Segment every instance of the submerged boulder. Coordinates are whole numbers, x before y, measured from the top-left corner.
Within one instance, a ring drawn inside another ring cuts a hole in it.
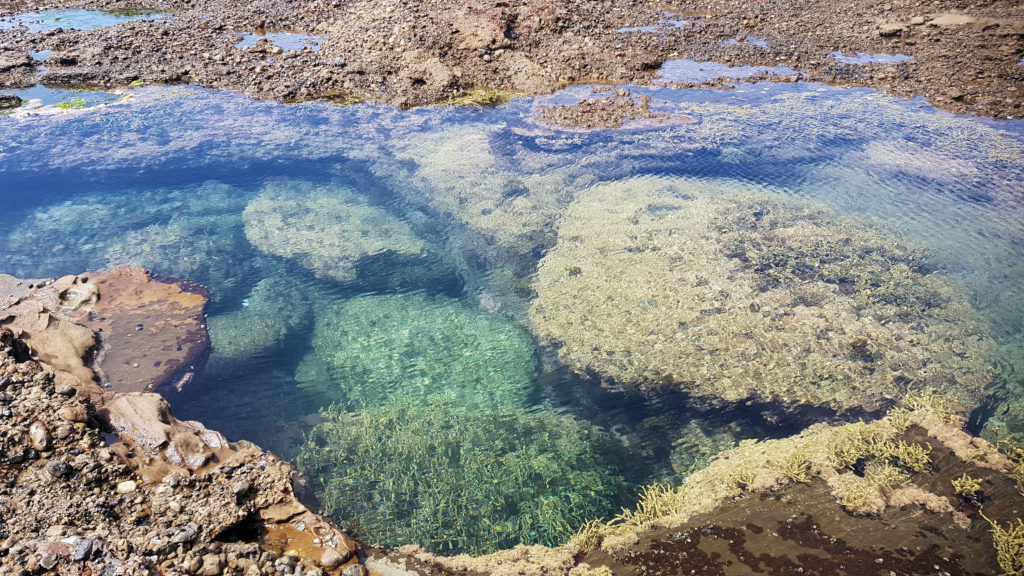
[[[372,205],[352,190],[341,186],[330,186],[298,181],[282,181],[267,185],[260,194],[249,203],[243,214],[246,236],[255,247],[267,253],[294,260],[318,276],[346,283],[356,279],[356,265],[361,259],[378,254],[391,253],[417,257],[425,254],[426,246],[407,224],[380,207]]]
[[[223,366],[235,366],[259,355],[273,352],[285,345],[289,337],[304,333],[308,329],[312,319],[310,305],[300,284],[288,278],[264,278],[256,284],[241,308],[224,314],[212,315],[209,319],[209,329],[214,351],[209,367],[212,372]]]
[[[579,195],[558,226],[558,242],[541,261],[534,284],[537,296],[529,312],[538,335],[559,349],[560,358],[576,371],[605,379],[615,386],[657,395],[660,389],[680,390],[711,403],[757,401],[784,407],[821,406],[840,412],[878,412],[909,392],[935,388],[963,414],[977,407],[991,378],[994,347],[983,321],[950,282],[930,267],[924,251],[863,224],[831,214],[825,209],[776,197],[760,189],[686,180],[637,179],[596,186]]]
[[[313,369],[317,362],[303,362],[304,385],[352,407],[378,404],[392,397],[405,398],[416,404],[429,403],[434,396],[452,396],[467,410],[523,406],[531,390],[535,365],[532,344],[528,335],[509,321],[469,307],[457,300],[418,293],[360,296],[328,307],[317,312],[313,346],[324,369]],[[327,380],[316,379],[316,374],[327,375]]]

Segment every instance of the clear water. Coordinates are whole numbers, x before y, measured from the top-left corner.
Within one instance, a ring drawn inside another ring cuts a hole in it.
[[[271,43],[279,47],[284,51],[301,51],[304,47],[308,47],[313,51],[317,51],[323,42],[322,38],[316,36],[298,33],[280,32],[272,32],[274,33],[259,34],[249,33],[243,34],[243,39],[234,46],[237,48],[248,48],[254,46],[260,39],[265,38]]]
[[[862,52],[857,52],[852,55],[847,55],[840,51],[831,52],[829,56],[843,64],[863,65],[875,63],[895,63],[915,60],[911,56],[900,54],[893,55],[884,53],[876,54],[870,54]]]
[[[521,98],[497,109],[341,107],[322,102],[286,105],[193,87],[135,89],[128,98],[70,113],[0,116],[0,271],[24,277],[54,276],[130,262],[169,276],[196,278],[212,290],[209,325],[216,349],[200,381],[174,402],[176,414],[297,459],[339,521],[385,545],[414,541],[444,553],[487,550],[520,542],[558,543],[586,517],[611,516],[634,497],[630,487],[658,480],[678,482],[719,451],[743,439],[789,435],[822,413],[811,410],[801,422],[781,419],[757,407],[715,408],[670,391],[650,400],[605,389],[597,380],[575,374],[539,337],[530,312],[538,297],[537,262],[555,253],[569,214],[589,214],[601,184],[625,181],[645,191],[680,185],[699,197],[705,188],[752,190],[779,201],[808,202],[927,249],[932,265],[962,294],[987,325],[997,349],[990,403],[977,406],[973,425],[980,430],[988,417],[1024,434],[1014,415],[1024,392],[1024,124],[958,117],[862,89],[834,89],[812,84],[739,84],[729,91],[630,86],[631,94],[649,96],[653,112],[693,118],[694,122],[587,132],[553,129],[537,122],[537,101]],[[666,65],[664,81],[749,73],[705,63],[682,62]],[[53,104],[68,96],[38,88],[21,94]],[[545,103],[578,100],[590,87],[575,87]],[[641,217],[670,214],[671,205],[651,204]],[[428,469],[433,492],[415,478]]]
[[[166,21],[171,19],[170,14],[165,14],[146,12],[128,12],[120,13],[92,10],[74,9],[76,10],[52,10],[22,14],[6,18],[0,18],[0,30],[9,29],[21,26],[27,27],[30,32],[38,32],[54,30],[59,28],[77,30],[88,30],[107,27],[133,20]]]

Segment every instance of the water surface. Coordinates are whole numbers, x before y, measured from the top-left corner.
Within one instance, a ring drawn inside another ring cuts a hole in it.
[[[711,405],[670,390],[647,398],[621,391],[569,363],[535,326],[541,263],[576,240],[558,234],[614,207],[589,204],[619,182],[651,194],[674,189],[670,201],[649,203],[636,220],[671,218],[678,202],[711,194],[827,210],[833,218],[921,248],[929,263],[918,272],[939,275],[979,319],[994,346],[990,401],[973,406],[977,430],[991,417],[1008,424],[1021,395],[1024,330],[1024,134],[1021,123],[971,120],[861,89],[835,89],[813,84],[738,83],[731,91],[681,90],[665,86],[629,87],[633,97],[648,96],[653,113],[691,117],[695,122],[584,132],[551,128],[538,120],[537,102],[524,98],[495,109],[342,107],[320,102],[286,105],[192,87],[134,89],[126,99],[80,94],[90,107],[54,108],[75,95],[38,88],[20,93],[55,113],[0,117],[1,271],[25,277],[54,276],[133,262],[165,275],[196,279],[211,290],[209,326],[216,350],[200,380],[174,403],[177,417],[198,419],[232,439],[249,439],[299,462],[341,523],[390,546],[411,540],[440,552],[483,551],[520,542],[558,544],[587,517],[610,516],[631,502],[635,485],[661,480],[674,483],[740,439],[789,435],[823,413],[816,409],[789,421],[767,406]],[[666,64],[664,82],[747,76],[758,71],[685,61]],[[633,238],[621,249],[640,264],[657,251]],[[579,86],[542,102],[570,104],[592,94]],[[414,479],[412,464],[433,474],[433,492]],[[593,262],[577,262],[562,270],[567,279],[586,273]],[[614,230],[594,230],[600,242]],[[858,362],[877,361],[861,352]]]

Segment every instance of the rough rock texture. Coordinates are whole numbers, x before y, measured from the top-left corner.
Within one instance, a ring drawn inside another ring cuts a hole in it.
[[[480,88],[537,93],[550,91],[568,83],[601,80],[617,83],[646,80],[664,60],[684,57],[742,64],[791,66],[808,79],[847,85],[868,85],[899,96],[923,95],[951,111],[1019,117],[1024,103],[1020,95],[1024,14],[1018,2],[1003,0],[980,5],[948,0],[925,7],[910,3],[846,2],[841,10],[822,0],[750,3],[739,0],[703,0],[696,2],[526,0],[515,3],[378,0],[254,3],[235,3],[224,0],[155,0],[146,7],[174,14],[168,22],[135,21],[92,31],[64,30],[34,34],[21,27],[0,31],[0,87],[10,87],[42,81],[52,85],[124,85],[137,79],[155,83],[187,83],[240,90],[251,96],[286,100],[324,98],[345,102],[366,97],[404,106],[435,102],[474,93]],[[267,41],[239,48],[243,32],[289,31],[315,35],[324,41],[320,49],[285,50]],[[846,64],[828,55],[834,52],[908,54],[914,61],[863,65]],[[54,0],[30,5],[32,9],[83,7],[112,9],[137,7],[129,0]],[[54,50],[41,74],[28,52]],[[28,8],[16,3],[4,5],[1,15],[15,15]]]
[[[728,188],[698,181],[637,179],[594,187],[581,193],[559,223],[557,244],[541,261],[534,286],[537,293],[530,316],[540,336],[559,347],[560,358],[576,371],[606,379],[606,384],[656,395],[660,389],[680,390],[712,402],[760,401],[785,407],[822,406],[840,412],[877,412],[912,390],[939,389],[965,414],[977,406],[990,379],[994,345],[978,315],[946,279],[932,269],[921,250],[885,236],[867,226],[836,217],[820,208],[787,202],[752,188]]]
[[[296,261],[321,277],[348,283],[356,279],[356,265],[360,259],[379,254],[390,253],[415,257],[424,253],[425,246],[408,225],[383,209],[372,205],[349,188],[291,181],[268,185],[259,196],[251,201],[243,213],[246,235],[252,244],[265,252]]]
[[[56,383],[52,369],[27,357],[27,345],[6,329],[0,331],[0,574],[25,575],[50,571],[62,574],[216,574],[249,575],[285,569],[291,574],[324,574],[318,564],[329,564],[333,574],[355,565],[356,544],[328,520],[309,511],[295,495],[303,485],[290,465],[248,443],[230,444],[198,423],[176,421],[164,400],[155,394],[112,394],[112,400],[98,412],[86,393],[91,381],[74,386]]]
[[[89,382],[95,375],[100,385],[115,391],[179,390],[192,379],[197,369],[201,368],[210,347],[203,316],[208,296],[203,288],[187,281],[162,281],[150,277],[148,271],[134,266],[121,266],[102,272],[63,277],[57,280],[20,281],[6,275],[0,285],[7,288],[0,304],[0,324],[16,331],[33,351],[33,357],[52,366],[61,378],[65,375],[77,382]]]

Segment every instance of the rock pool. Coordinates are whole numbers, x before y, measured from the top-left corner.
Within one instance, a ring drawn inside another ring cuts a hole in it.
[[[722,74],[713,64],[668,64],[659,85],[644,87],[575,86],[547,98],[519,98],[497,108],[430,107],[407,110],[372,105],[280,104],[200,88],[141,87],[111,96],[25,91],[37,104],[0,117],[0,271],[25,278],[57,276],[128,263],[204,284],[212,294],[208,323],[215,351],[201,376],[172,401],[177,417],[199,420],[233,440],[248,439],[299,463],[338,522],[377,544],[413,543],[441,552],[486,552],[520,543],[562,544],[590,518],[609,518],[636,501],[639,486],[659,481],[677,486],[721,451],[749,439],[782,438],[818,421],[872,419],[909,398],[933,394],[991,441],[1024,437],[1024,123],[958,117],[863,89],[835,89],[807,83],[743,82],[741,70],[731,90],[682,89],[682,84]],[[545,125],[542,109],[602,98],[609,92],[644,103],[645,114],[612,131]]]

